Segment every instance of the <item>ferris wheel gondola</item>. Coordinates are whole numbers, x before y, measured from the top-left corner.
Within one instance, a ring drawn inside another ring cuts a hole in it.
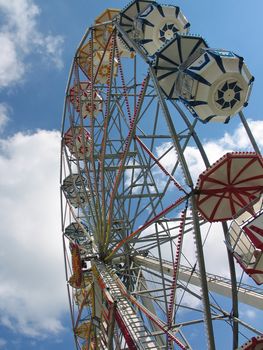
[[[197,196],[197,205],[198,209],[204,218],[209,222],[220,221],[226,221],[232,219],[241,209],[245,207],[249,210],[248,205],[258,197],[263,191],[263,164],[262,157],[255,153],[244,153],[235,152],[228,153],[221,158],[209,168],[200,175],[198,181],[196,188]]]
[[[147,55],[153,56],[164,44],[168,42],[174,37],[176,33],[187,34],[189,31],[190,24],[178,6],[165,5],[161,5],[156,3],[152,3],[143,11],[139,13],[134,23],[136,36],[136,40],[138,41],[145,51]]]

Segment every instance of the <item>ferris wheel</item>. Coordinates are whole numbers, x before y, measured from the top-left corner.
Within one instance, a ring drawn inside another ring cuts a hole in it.
[[[77,349],[169,349],[263,349],[263,332],[239,315],[239,302],[258,309],[263,309],[263,233],[262,209],[263,167],[262,157],[242,111],[247,104],[254,79],[243,59],[231,51],[210,48],[205,39],[190,33],[190,24],[179,7],[146,0],[135,0],[122,9],[106,9],[86,32],[76,52],[69,75],[62,126],[61,169],[61,193],[63,238],[67,283],[73,332]],[[198,130],[209,124],[227,124],[231,118],[239,118],[251,142],[251,147],[245,152],[228,152],[211,165]],[[219,265],[216,273],[209,270],[211,258],[219,248],[223,251],[222,262],[228,268],[223,273]],[[189,149],[194,149],[203,165],[203,170],[197,175],[189,157]]]

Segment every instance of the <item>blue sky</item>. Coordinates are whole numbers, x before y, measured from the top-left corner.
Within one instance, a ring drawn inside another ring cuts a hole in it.
[[[98,1],[84,0],[71,1],[67,0],[0,0],[0,201],[0,338],[0,349],[10,350],[17,349],[73,349],[73,339],[71,334],[66,294],[61,237],[59,203],[59,132],[61,123],[64,95],[70,64],[76,48],[86,29],[106,7],[123,8],[128,2],[121,0]],[[215,1],[207,0],[180,0],[161,2],[179,5],[191,24],[191,32],[202,35],[207,41],[209,46],[228,49],[244,57],[251,72],[256,77],[249,104],[245,111],[247,118],[254,120],[253,130],[261,145],[263,129],[261,103],[263,87],[263,31],[262,22],[263,0],[244,1],[228,0]],[[200,130],[209,152],[213,152],[216,147],[227,148],[239,138],[238,122],[234,117],[228,126],[216,125],[205,125]]]

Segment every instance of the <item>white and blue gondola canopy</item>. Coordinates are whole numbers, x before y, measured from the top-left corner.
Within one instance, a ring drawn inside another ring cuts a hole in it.
[[[77,208],[81,206],[81,204],[84,204],[87,200],[88,191],[85,189],[87,181],[86,180],[82,175],[77,174],[73,174],[68,176],[63,180],[62,189],[65,195],[65,196],[73,207]]]
[[[166,43],[172,39],[175,35],[175,33],[186,34],[189,32],[190,24],[178,6],[168,5],[160,5],[156,3],[152,3],[142,12],[138,16],[135,21],[135,25],[136,37],[142,47],[147,55],[153,55]]]
[[[176,87],[179,70],[180,66],[188,59],[194,55],[198,49],[203,48],[208,48],[206,41],[202,37],[189,35],[181,35],[176,33],[174,38],[162,47],[160,50],[156,52],[155,59],[153,62],[153,66],[160,86],[165,95],[169,99],[176,99],[179,97],[178,92]]]
[[[242,58],[230,51],[218,49],[206,49],[204,48],[198,51],[198,56],[183,65],[177,78],[177,91],[180,98],[186,105],[195,117],[199,118],[203,122],[215,121],[227,123],[231,117],[240,111],[243,107],[247,105],[252,85],[254,78],[249,71]]]
[[[90,242],[90,237],[87,235],[88,229],[85,224],[82,223],[82,227],[79,223],[75,222],[73,222],[68,226],[66,227],[65,231],[65,235],[72,241],[76,244],[80,245],[82,248],[91,247],[89,246]],[[85,228],[86,232],[83,230],[83,226]]]
[[[134,29],[134,22],[140,12],[144,11],[150,4],[154,3],[154,1],[146,0],[136,0],[131,2],[119,13],[118,20],[119,24],[131,39],[134,39],[135,32]]]

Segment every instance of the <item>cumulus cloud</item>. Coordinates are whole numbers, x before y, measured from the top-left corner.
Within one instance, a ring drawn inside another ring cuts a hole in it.
[[[24,73],[25,69],[24,64],[19,57],[15,44],[9,36],[4,34],[0,32],[0,44],[1,48],[0,63],[0,87],[5,87],[13,83],[17,80],[21,79]]]
[[[230,147],[234,150],[238,149],[252,151],[251,143],[242,125],[238,125],[240,126],[235,130],[233,134],[225,133],[224,137],[220,140],[221,145]],[[263,137],[262,139],[263,131],[263,122],[260,120],[248,120],[248,123],[254,137],[257,142],[258,146],[262,149],[263,145]]]
[[[6,125],[9,119],[9,109],[7,105],[2,103],[0,103],[0,134],[4,129],[4,128]]]
[[[207,272],[213,274],[223,276],[228,278],[230,277],[229,272],[228,258],[227,253],[224,236],[222,229],[222,225],[219,223],[206,223],[201,227],[201,231],[206,268]],[[197,257],[195,239],[193,233],[187,233],[184,238],[183,243],[182,253],[181,260],[181,264],[188,267],[194,267],[197,263]],[[240,277],[241,272],[239,268],[237,268],[237,272]],[[198,266],[196,268],[198,271]]]
[[[256,320],[258,316],[258,313],[256,309],[246,309],[242,308],[240,312],[241,317],[243,317],[245,319],[249,319],[251,321]]]
[[[185,151],[185,155],[188,166],[194,183],[196,183],[197,180],[199,176],[206,168],[205,164],[198,149],[197,148],[192,146],[188,146]],[[210,162],[211,165],[226,153],[232,151],[231,148],[226,145],[221,143],[219,139],[214,141],[209,141],[203,144],[205,151]]]
[[[40,14],[40,10],[33,0],[16,0],[10,1],[0,0],[0,12],[2,15],[2,23],[0,26],[0,43],[1,47],[0,66],[0,87],[6,87],[22,79],[27,68],[29,54],[33,52],[38,52],[43,58],[52,62],[56,67],[60,68],[63,66],[62,55],[62,50],[63,38],[59,35],[45,34],[38,30],[37,18]]]
[[[62,251],[60,220],[60,207],[58,190],[59,186],[59,152],[60,136],[58,132],[41,130],[31,134],[18,133],[7,139],[0,139],[0,227],[1,246],[0,251],[0,323],[14,331],[34,337],[45,336],[49,334],[57,334],[64,328],[60,320],[64,311],[67,311],[67,304]]]
[[[6,341],[4,339],[0,338],[0,349],[3,349],[5,347],[6,343]]]

